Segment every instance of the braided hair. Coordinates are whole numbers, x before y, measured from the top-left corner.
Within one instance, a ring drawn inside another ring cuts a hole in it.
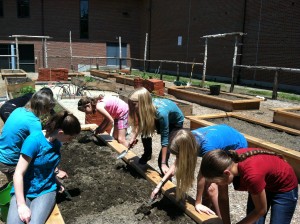
[[[207,153],[203,156],[201,164],[200,171],[205,178],[209,179],[222,178],[223,176],[224,170],[225,170],[234,163],[237,163],[243,161],[252,156],[263,154],[271,155],[281,157],[279,158],[284,159],[282,155],[262,149],[257,149],[240,154],[236,153],[238,152],[234,150],[228,150],[228,151],[217,149],[219,150],[214,150]]]

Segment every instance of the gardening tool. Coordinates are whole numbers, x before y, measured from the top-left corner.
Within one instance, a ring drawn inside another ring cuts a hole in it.
[[[146,202],[145,202],[137,209],[136,214],[140,214],[141,213],[145,215],[149,215],[151,211],[152,207],[152,205],[158,201],[158,200],[157,196],[156,198],[151,198]]]
[[[137,144],[138,140],[139,139],[134,139],[136,140],[132,142],[127,149],[122,152],[121,153],[117,158],[117,159],[121,159],[121,158],[125,157],[129,150],[136,144]]]

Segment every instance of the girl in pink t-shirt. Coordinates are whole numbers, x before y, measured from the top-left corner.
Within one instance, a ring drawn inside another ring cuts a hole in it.
[[[128,104],[122,100],[117,97],[113,96],[104,96],[100,95],[100,96],[96,98],[86,97],[81,98],[78,103],[78,110],[79,110],[88,114],[99,112],[104,118],[103,122],[97,128],[95,134],[102,133],[111,125],[114,125],[113,136],[120,143],[127,147],[128,147],[128,143],[126,140],[126,133],[128,126]]]

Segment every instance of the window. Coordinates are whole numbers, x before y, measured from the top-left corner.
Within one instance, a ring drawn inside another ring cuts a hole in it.
[[[89,38],[88,21],[88,17],[89,1],[87,0],[80,0],[80,38]]]
[[[29,16],[29,11],[30,13],[29,6],[29,0],[17,0],[17,10],[18,18],[28,18]]]
[[[3,0],[0,0],[0,17],[3,17]]]

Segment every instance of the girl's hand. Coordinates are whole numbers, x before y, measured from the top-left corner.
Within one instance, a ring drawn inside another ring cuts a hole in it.
[[[200,203],[196,204],[195,203],[195,207],[196,211],[200,213],[201,214],[202,212],[207,214],[210,215],[215,215],[215,212],[210,209],[209,208],[205,206]]]
[[[158,196],[159,191],[160,193],[160,188],[156,187],[155,187],[151,194],[151,199],[153,200],[157,198]]]
[[[56,176],[61,179],[68,178],[68,174],[64,171],[59,169],[57,175]]]
[[[31,218],[31,212],[29,208],[28,208],[26,204],[20,204],[22,205],[18,205],[18,211],[19,217],[21,220],[22,221],[26,223],[29,223]]]
[[[166,174],[168,172],[169,168],[166,164],[162,164],[161,168],[163,172],[163,174]]]
[[[131,139],[129,143],[129,146],[133,147],[136,143],[137,145],[138,140],[135,138],[133,139]]]

